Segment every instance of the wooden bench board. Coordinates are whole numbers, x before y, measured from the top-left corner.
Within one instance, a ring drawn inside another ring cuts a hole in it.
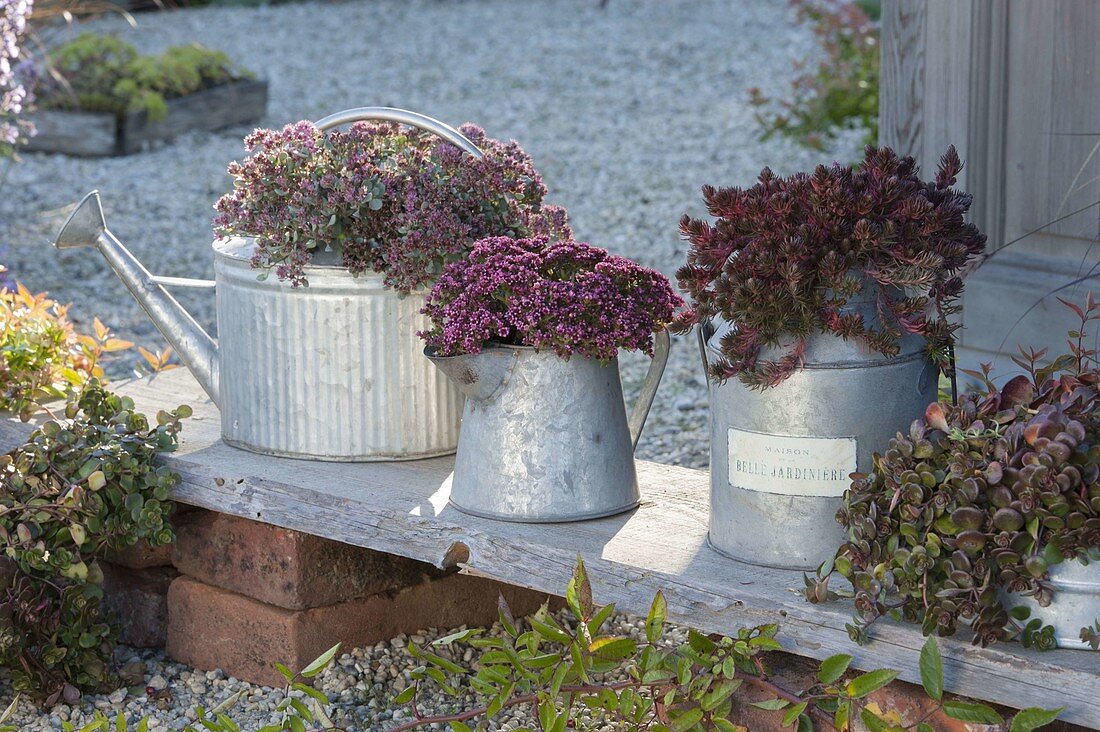
[[[585,558],[598,600],[634,614],[645,614],[656,590],[664,590],[672,619],[707,632],[730,632],[739,627],[775,622],[786,651],[818,659],[849,652],[859,668],[896,668],[906,680],[919,682],[918,655],[924,641],[918,627],[884,620],[874,625],[872,642],[862,647],[852,644],[844,627],[853,613],[848,600],[813,606],[801,598],[802,574],[739,563],[717,554],[706,543],[709,483],[707,472],[642,461],[637,466],[644,501],[636,511],[616,517],[568,524],[514,524],[467,516],[446,505],[453,459],[441,458],[395,463],[328,463],[262,456],[230,447],[220,441],[220,415],[187,371],[178,369],[116,387],[149,413],[187,403],[195,412],[185,423],[180,449],[166,460],[184,479],[172,496],[182,502],[352,544],[446,566],[468,551],[463,571],[552,594],[562,594],[578,554]],[[1100,730],[1100,652],[1061,650],[1041,653],[1008,643],[982,650],[961,637],[940,639],[947,690],[1016,708],[1064,706],[1063,720]],[[28,427],[12,420],[0,424],[0,445],[9,450],[26,436]]]

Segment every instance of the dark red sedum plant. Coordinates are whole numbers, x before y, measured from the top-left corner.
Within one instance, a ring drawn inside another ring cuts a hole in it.
[[[930,358],[946,371],[957,325],[949,322],[964,286],[959,270],[984,249],[986,237],[964,219],[973,197],[952,187],[963,165],[953,146],[943,156],[934,182],[921,181],[914,158],[898,156],[892,149],[867,147],[864,161],[856,168],[835,164],[782,179],[765,167],[757,184],[748,189],[703,187],[703,195],[714,223],[683,216],[680,232],[691,244],[687,264],[676,273],[681,289],[691,297],[691,307],[680,314],[674,327],[682,333],[704,320],[723,319],[737,326],[721,339],[721,356],[711,367],[713,377],[723,380],[735,376],[752,388],[774,387],[800,368],[807,340],[816,333],[828,333],[859,342],[886,356],[897,355],[903,332],[924,336]],[[845,309],[846,300],[860,291],[869,279],[877,289],[877,317],[869,319]],[[786,345],[786,354],[776,360],[762,359],[762,349]]]

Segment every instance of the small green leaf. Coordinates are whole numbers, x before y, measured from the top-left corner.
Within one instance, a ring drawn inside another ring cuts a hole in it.
[[[1010,732],[1031,732],[1055,721],[1064,708],[1060,707],[1056,709],[1048,710],[1032,707],[1020,711],[1013,717],[1010,727]]]
[[[274,665],[277,671],[285,678],[288,683],[294,678],[295,674],[287,667],[283,663],[276,662]]]
[[[755,702],[750,702],[750,706],[769,711],[776,711],[786,708],[789,704],[789,702],[780,698],[766,700]]]
[[[943,676],[942,659],[935,636],[929,636],[921,650],[919,660],[919,668],[922,685],[925,691],[933,700],[940,701],[943,695]]]
[[[826,659],[822,662],[818,673],[818,677],[820,682],[827,685],[832,684],[842,677],[849,667],[853,659],[852,655],[844,654],[837,654]]]
[[[579,620],[587,620],[591,615],[593,608],[593,599],[591,587],[583,561],[579,556],[572,576],[567,586],[566,600],[575,617]]]
[[[1004,719],[993,709],[985,704],[965,702],[956,700],[950,700],[943,703],[943,710],[951,718],[966,722],[972,722],[984,724],[1002,724]]]
[[[853,698],[863,698],[893,681],[898,676],[898,672],[886,669],[880,669],[863,674],[847,683],[847,694]]]
[[[620,661],[633,656],[637,649],[637,643],[633,638],[625,637],[603,637],[594,640],[589,647],[589,652],[601,659],[609,661]]]
[[[338,643],[332,647],[317,658],[301,671],[301,676],[308,678],[316,676],[324,670],[332,661],[342,645]]]
[[[662,592],[658,591],[655,596],[646,620],[645,627],[646,638],[649,643],[656,643],[661,637],[665,623],[667,619],[667,602]]]
[[[794,705],[787,710],[781,722],[781,726],[785,727],[793,725],[807,708],[808,704],[807,702],[801,702]]]
[[[694,708],[687,711],[672,720],[669,729],[673,732],[686,732],[692,728],[702,720],[704,713],[700,708]]]
[[[411,684],[407,687],[394,698],[394,703],[400,705],[408,704],[414,697],[416,692],[416,688],[415,684]]]
[[[838,704],[837,709],[834,715],[834,725],[837,730],[843,730],[847,728],[849,724],[850,712],[850,702],[846,701],[843,701]]]
[[[736,725],[725,719],[717,718],[712,721],[718,732],[748,732],[748,728],[740,725]]]

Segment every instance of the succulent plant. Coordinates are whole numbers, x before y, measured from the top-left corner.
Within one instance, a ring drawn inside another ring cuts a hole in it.
[[[159,56],[140,56],[133,45],[115,37],[83,32],[71,41],[51,51],[46,59],[50,69],[61,81],[44,79],[38,101],[43,108],[74,109],[121,114],[132,111],[143,111],[153,120],[163,119],[168,110],[166,99],[183,96],[236,79],[251,78],[252,73],[234,65],[224,53],[193,44],[171,47]]]
[[[353,274],[382,272],[387,286],[404,293],[432,284],[447,263],[465,256],[476,240],[494,236],[541,236],[568,238],[571,234],[564,209],[542,203],[547,191],[529,156],[514,142],[496,141],[475,125],[465,124],[459,130],[485,154],[478,159],[430,133],[392,123],[358,122],[345,131],[324,132],[306,120],[277,130],[258,129],[245,139],[250,156],[229,166],[235,189],[217,202],[214,229],[218,236],[254,236],[258,245],[252,262],[264,279],[270,270],[296,287],[308,284],[303,268],[319,255],[329,251]]]
[[[1041,648],[1054,647],[1053,629],[1033,620],[1021,626],[1027,615],[1003,606],[1002,591],[1032,596],[1041,607],[1051,603],[1050,567],[1068,560],[1088,561],[1100,547],[1100,416],[1097,412],[1100,378],[1097,351],[1085,347],[1083,335],[1100,314],[1091,294],[1084,308],[1070,304],[1083,321],[1071,334],[1069,353],[1044,363],[1045,351],[1022,350],[1013,360],[1025,371],[998,388],[989,378],[990,366],[969,374],[982,384],[956,404],[934,402],[906,433],[898,433],[883,453],[875,455],[871,473],[856,475],[836,517],[849,534],[832,565],[853,584],[858,619],[850,629],[858,640],[875,619],[898,610],[907,620],[921,622],[925,634],[951,635],[963,619],[971,623],[975,642],[983,645],[1015,637]],[[827,576],[808,581],[807,596],[814,601],[828,597]]]
[[[682,302],[664,275],[585,243],[568,241],[551,242],[547,238],[519,239],[491,236],[476,243],[467,258],[448,264],[429,296],[423,312],[431,317],[432,329],[420,334],[442,356],[479,352],[488,341],[550,350],[565,359],[575,355],[607,361],[615,357],[619,348],[653,354],[653,333],[666,325]]]
[[[957,325],[950,321],[964,284],[958,272],[985,247],[985,236],[963,219],[971,204],[971,196],[952,188],[963,166],[953,146],[945,152],[934,182],[922,182],[912,157],[901,157],[888,148],[867,148],[864,161],[856,168],[836,164],[781,179],[765,167],[756,185],[748,189],[703,187],[704,198],[715,223],[683,216],[680,232],[691,244],[687,264],[676,273],[680,286],[693,302],[677,319],[677,329],[683,332],[700,322],[720,318],[736,326],[721,340],[721,356],[712,366],[712,375],[720,380],[736,376],[746,385],[759,388],[776,385],[798,370],[808,337],[821,332],[857,342],[889,357],[898,354],[903,333],[923,335],[930,358],[946,370],[950,368],[950,350]],[[870,286],[877,297],[877,317],[867,318],[846,308],[847,301]],[[764,348],[780,347],[786,354],[774,359],[761,358]]]
[[[156,547],[174,539],[167,519],[172,508],[168,494],[180,478],[158,462],[159,455],[175,450],[182,419],[191,414],[187,406],[158,414],[155,426],[134,409],[133,400],[108,392],[95,378],[66,407],[65,417],[44,422],[20,448],[0,458],[0,537],[6,562],[15,576],[10,585],[0,581],[0,664],[11,669],[14,689],[45,698],[50,704],[62,697],[71,703],[82,689],[99,689],[109,682],[113,632],[100,607],[102,574],[97,561],[107,550],[117,550],[143,540]]]

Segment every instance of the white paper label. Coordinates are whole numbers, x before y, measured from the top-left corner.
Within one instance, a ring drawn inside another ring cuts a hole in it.
[[[850,486],[850,474],[857,468],[857,442],[855,437],[831,438],[793,437],[772,435],[730,428],[728,434],[729,484],[742,489],[786,495],[828,497],[841,496]]]

